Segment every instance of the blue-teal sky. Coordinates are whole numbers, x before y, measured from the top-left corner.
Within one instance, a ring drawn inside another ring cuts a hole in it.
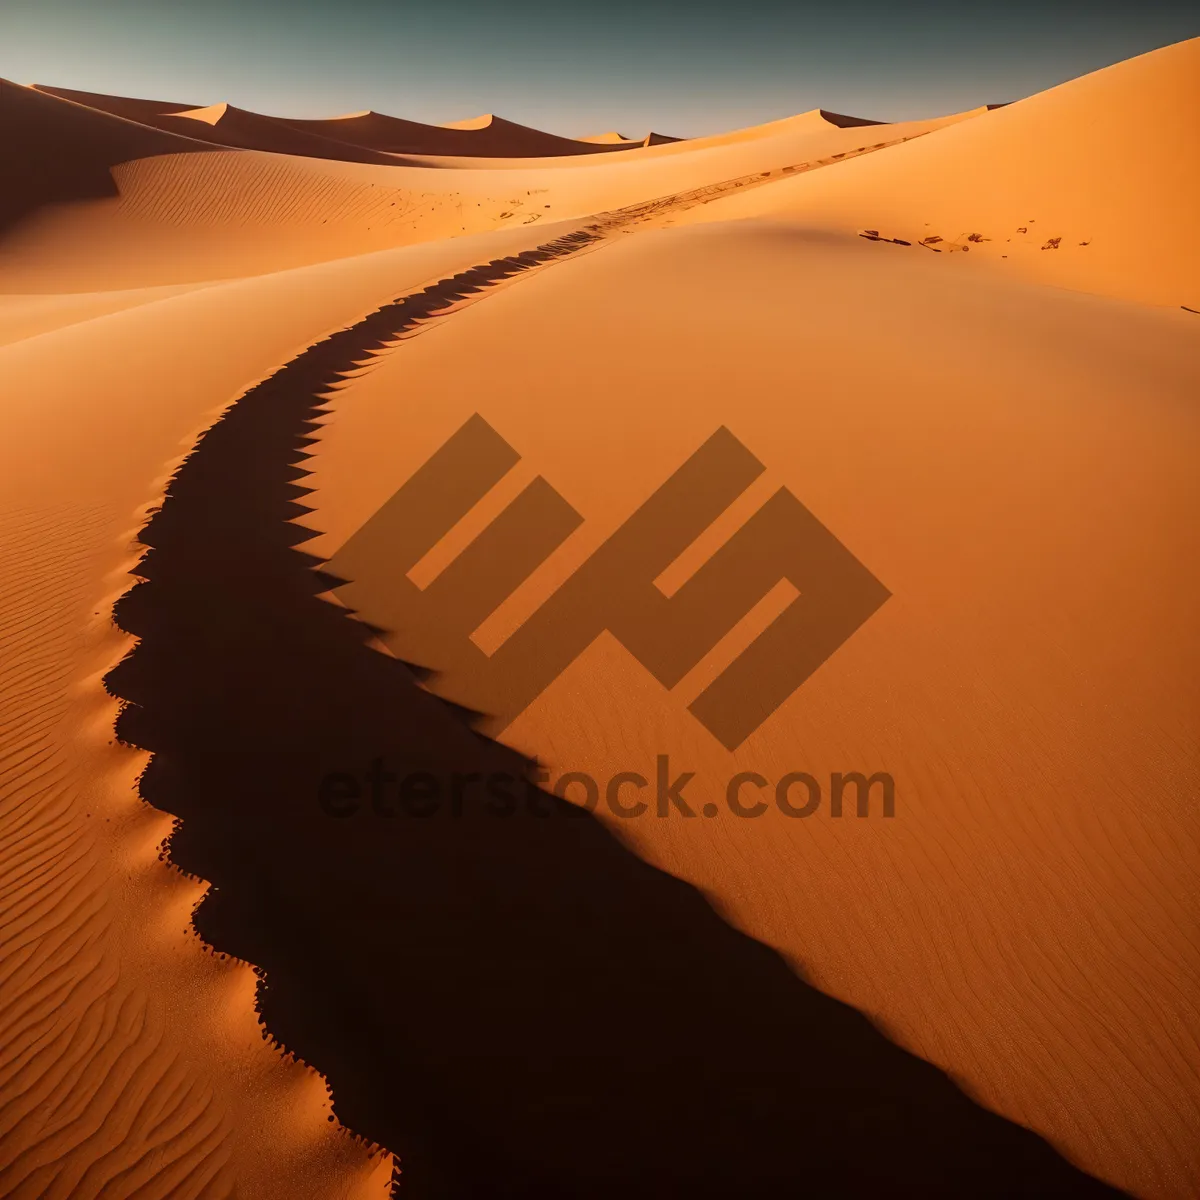
[[[693,0],[613,0],[589,4],[536,0],[10,0],[0,0],[0,74],[14,80],[205,104],[223,100],[276,115],[324,116],[370,107],[433,123],[489,111],[565,134],[583,134],[614,128],[635,136],[649,128],[691,136],[752,124],[816,107],[883,119],[904,119],[1018,98],[1080,74],[1200,32],[1200,6],[1171,0],[1013,1],[959,0],[905,4],[879,0],[810,3],[805,0]]]

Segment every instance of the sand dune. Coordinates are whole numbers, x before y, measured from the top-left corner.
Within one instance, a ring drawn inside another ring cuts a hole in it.
[[[1160,50],[1010,105],[891,125],[819,110],[708,138],[560,138],[489,115],[435,127],[367,111],[314,122],[0,82],[0,367],[7,423],[0,449],[0,963],[0,1195],[19,1197],[385,1197],[396,1157],[412,1195],[733,1196],[1112,1196],[1189,1200],[1200,1191],[1200,985],[1195,956],[1199,551],[1195,527],[1200,318],[1198,40]],[[693,716],[721,671],[784,611],[789,595],[740,593],[776,560],[744,556],[735,629],[674,676],[653,657],[694,627],[681,617],[633,653],[610,631],[593,638],[509,725],[497,706],[521,678],[521,629],[680,464],[712,438],[745,451],[701,480],[716,523],[676,545],[646,589],[663,611],[704,591],[790,493],[848,547],[888,594],[850,639],[731,751]],[[511,821],[464,802],[454,819],[387,819],[371,788],[338,820],[315,802],[325,772],[364,772],[378,756],[450,777],[548,772]],[[792,772],[889,772],[896,815],[736,818],[724,782],[742,770],[745,800]],[[567,772],[655,779],[665,755],[695,815],[579,816]],[[466,428],[480,457],[452,500],[429,492],[374,539],[363,531],[431,456]]]
[[[439,273],[460,269],[479,255],[511,252],[521,237],[499,234],[483,250],[470,238],[204,289],[83,321],[0,349],[9,436],[0,450],[0,531],[4,580],[0,627],[0,724],[4,729],[0,805],[5,922],[0,932],[0,1020],[6,1052],[0,1070],[6,1120],[0,1140],[0,1195],[31,1198],[96,1195],[102,1183],[152,1198],[216,1195],[374,1197],[384,1196],[391,1165],[329,1122],[329,1098],[312,1070],[284,1062],[265,1040],[254,1011],[255,977],[248,966],[207,950],[190,928],[190,912],[208,885],[163,864],[159,851],[171,819],[137,802],[135,785],[146,756],[112,741],[117,705],[100,680],[131,646],[108,618],[138,553],[131,540],[197,436],[243,385],[353,314]]]
[[[852,232],[863,228],[914,243],[928,241],[946,263],[984,262],[998,270],[1054,284],[1176,307],[1200,308],[1200,226],[1194,218],[1194,197],[1200,193],[1200,159],[1192,150],[1200,117],[1200,39],[1193,39],[1119,64],[1007,106],[870,161],[860,160],[833,172],[792,181],[766,194],[728,201],[712,217],[770,214]]]
[[[1200,1017],[1192,948],[1195,814],[1185,799],[1198,783],[1187,727],[1196,714],[1194,690],[1178,656],[1200,597],[1191,460],[1200,372],[1192,320],[983,277],[946,276],[934,260],[888,258],[858,239],[805,235],[773,223],[737,223],[644,235],[554,269],[455,315],[338,392],[316,444],[308,525],[326,533],[309,547],[345,579],[344,601],[387,636],[393,654],[434,671],[428,687],[470,710],[493,709],[408,609],[402,617],[385,563],[339,554],[339,547],[476,411],[525,459],[518,479],[479,516],[474,533],[540,473],[585,522],[475,635],[490,652],[722,422],[767,465],[766,488],[747,495],[740,522],[782,484],[820,516],[895,593],[877,616],[735,754],[726,753],[682,706],[705,682],[688,676],[676,698],[607,635],[593,645],[504,736],[556,778],[575,770],[605,781],[626,770],[654,779],[656,755],[695,775],[690,804],[726,812],[722,820],[616,820],[615,831],[653,863],[700,886],[738,926],[785,952],[809,980],[871,1014],[894,1038],[948,1070],[991,1107],[1046,1134],[1077,1163],[1141,1195],[1189,1196],[1200,1175],[1190,1131],[1200,1113],[1200,1053],[1182,1032]],[[737,821],[724,809],[723,782],[746,770],[776,780],[791,772],[890,771],[904,807],[895,820]],[[596,344],[628,348],[598,358]]]
[[[152,124],[152,118],[195,108],[194,104],[130,98],[45,85],[35,84],[33,89],[130,120]]]
[[[852,128],[878,125],[884,123],[875,120],[831,112],[824,109],[818,109],[819,115],[823,120],[840,128]]]
[[[273,153],[334,160],[387,164],[391,161],[384,155],[366,148],[299,130],[286,123],[222,103],[215,105],[147,118],[159,128],[175,131],[197,129],[194,135],[217,144]]]
[[[811,137],[843,129],[850,133],[869,129],[878,136],[867,137],[870,144],[891,140],[891,131],[909,129],[919,126],[929,130],[967,118],[985,110],[983,108],[926,121],[888,124],[865,121],[855,118],[846,118],[817,109],[758,125],[676,143],[662,143],[670,148],[659,152],[676,154],[685,149],[703,149],[784,137]]]
[[[732,180],[756,183],[784,172],[816,169],[906,138],[922,136],[960,117],[884,126],[864,140],[862,129],[839,129],[815,113],[731,136],[696,141],[697,154],[680,154],[685,142],[601,156],[530,159],[425,159],[442,169],[418,165],[380,166],[238,150],[210,150],[206,156],[180,154],[121,163],[113,171],[118,197],[98,205],[47,210],[0,246],[1,287],[22,292],[53,290],[102,291],[200,281],[280,269],[393,246],[585,215]],[[181,119],[176,123],[210,129],[203,121]]]
[[[584,137],[578,140],[586,142],[593,142],[599,144],[610,144],[628,146],[649,146],[669,144],[680,141],[685,139],[660,134],[652,131],[642,138],[638,139],[629,139],[615,130],[603,133]]]
[[[374,112],[366,112],[325,120],[303,120],[289,119],[283,122],[296,129],[391,153],[440,156],[520,158],[588,154],[620,148],[560,137],[508,121],[490,114],[442,126],[427,125]]]
[[[117,196],[118,192],[110,171],[116,164],[158,155],[203,150],[204,146],[184,137],[168,134],[0,79],[0,118],[4,122],[0,148],[5,184],[0,193],[0,235],[44,205]]]
[[[630,139],[615,131],[610,131],[603,133],[584,136],[577,140],[601,144],[632,145],[641,144],[640,139]]]
[[[0,346],[5,345],[100,316],[149,303],[170,296],[180,294],[201,285],[186,283],[161,287],[122,289],[108,292],[22,295],[18,294],[0,294]]]

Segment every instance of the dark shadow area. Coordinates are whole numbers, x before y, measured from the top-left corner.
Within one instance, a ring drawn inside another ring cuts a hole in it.
[[[836,113],[820,109],[820,115],[826,121],[840,128],[851,128],[880,125],[887,123],[874,120]]]
[[[265,969],[261,1008],[270,1032],[329,1078],[340,1120],[402,1156],[397,1194],[407,1197],[722,1197],[834,1196],[1077,1197],[1120,1194],[1073,1168],[1040,1138],[974,1104],[942,1072],[891,1044],[859,1013],[810,987],[772,950],[724,924],[697,890],[643,863],[588,814],[533,790],[506,818],[493,813],[477,790],[429,815],[423,791],[375,807],[369,786],[356,797],[340,789],[326,807],[354,814],[334,818],[317,801],[328,772],[364,773],[375,759],[397,777],[425,770],[445,785],[457,775],[526,775],[530,764],[473,732],[461,714],[420,688],[412,670],[368,645],[371,630],[320,596],[333,582],[303,550],[303,462],[325,390],[404,329],[456,298],[593,240],[585,232],[463,273],[380,310],[302,354],[245,395],[198,443],[145,531],[141,582],[116,604],[116,620],[141,643],[107,680],[127,703],[117,724],[121,739],[154,751],[141,785],[146,801],[183,819],[170,847],[174,861],[217,885],[196,917],[204,939]]]

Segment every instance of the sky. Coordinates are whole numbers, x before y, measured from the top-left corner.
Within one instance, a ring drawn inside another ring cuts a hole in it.
[[[0,75],[13,80],[205,105],[222,101],[274,115],[318,117],[371,108],[434,124],[490,112],[566,135],[616,130],[637,137],[649,130],[695,137],[819,108],[882,120],[910,119],[1016,99],[1100,67],[1200,33],[1200,5],[1172,0],[932,0],[908,4],[877,0],[819,3],[802,0],[605,0],[604,4],[558,0],[39,0],[0,0]]]

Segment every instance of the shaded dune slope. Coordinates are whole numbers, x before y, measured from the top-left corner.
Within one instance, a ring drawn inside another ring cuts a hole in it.
[[[195,108],[195,104],[124,97],[65,88],[34,84],[35,90],[80,104],[130,120],[146,123],[151,119],[159,116]]]
[[[840,128],[852,128],[879,125],[885,123],[875,120],[862,118],[854,116],[836,113],[822,109],[818,110],[821,118],[827,122]]]
[[[419,686],[416,672],[371,647],[371,630],[322,596],[336,582],[304,551],[304,459],[339,384],[428,317],[524,271],[596,243],[581,231],[512,258],[490,261],[388,305],[305,351],[247,393],[202,437],[142,535],[141,581],[115,606],[118,623],[141,641],[107,681],[128,703],[117,724],[120,738],[154,752],[141,784],[145,799],[183,819],[170,847],[175,861],[218,884],[196,914],[204,938],[266,969],[261,1008],[271,1032],[330,1078],[340,1119],[400,1154],[407,1193],[420,1197],[495,1196],[778,1196],[780,1188],[850,1195],[1102,1196],[1119,1194],[1069,1166],[1041,1138],[978,1107],[937,1070],[891,1044],[862,1015],[807,986],[773,951],[725,925],[697,891],[640,861],[589,814],[532,788],[507,820],[489,814],[475,791],[429,817],[395,808],[336,820],[317,806],[319,782],[329,771],[361,770],[377,757],[394,774],[527,779],[533,765],[473,732],[461,714]]]
[[[45,204],[116,197],[118,193],[110,170],[120,163],[175,153],[202,151],[210,147],[187,136],[187,128],[174,135],[0,79],[0,235]]]

